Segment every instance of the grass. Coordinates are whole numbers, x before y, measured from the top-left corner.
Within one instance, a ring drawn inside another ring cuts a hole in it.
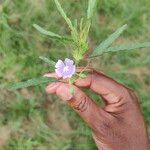
[[[9,83],[28,79],[34,77],[40,76],[50,69],[37,57],[42,55],[56,59],[63,58],[70,55],[70,49],[56,41],[53,41],[46,37],[40,34],[31,25],[35,23],[57,33],[68,35],[69,31],[67,26],[59,14],[56,10],[53,0],[13,0],[15,1],[5,0],[0,4],[0,105],[0,140],[1,138],[0,146],[2,150],[72,150],[94,150],[96,147],[92,139],[90,131],[81,119],[71,109],[66,106],[54,96],[47,96],[44,90],[44,86],[20,90],[15,92],[10,92],[4,87]],[[106,0],[101,0],[98,4],[97,12],[93,20],[93,23],[89,38],[90,47],[93,48],[98,44],[117,28],[126,23],[130,26],[128,29],[116,43],[126,43],[131,41],[150,41],[150,19],[150,1],[148,0],[110,0],[109,2]],[[131,52],[124,52],[105,54],[93,61],[93,65],[95,68],[104,72],[116,80],[135,90],[139,98],[143,115],[144,115],[148,130],[150,136],[150,103],[149,99],[150,95],[150,57],[149,59],[150,53],[149,49],[145,50],[135,50]],[[73,0],[69,2],[64,0],[60,1],[70,17],[74,19],[85,15],[87,0],[77,1]],[[97,96],[90,94],[97,101],[98,101]]]

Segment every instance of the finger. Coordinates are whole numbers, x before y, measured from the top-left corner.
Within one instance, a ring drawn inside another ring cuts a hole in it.
[[[87,70],[92,73],[85,78],[83,79],[78,79],[75,83],[76,86],[81,87],[87,87],[89,88],[96,93],[100,95],[105,102],[105,103],[110,104],[116,103],[123,99],[126,94],[127,96],[127,89],[122,85],[118,83],[112,79],[108,77],[102,73],[99,73],[91,69]],[[58,79],[58,77],[56,73],[49,73],[44,76],[50,77],[54,77]],[[84,69],[82,68],[78,68],[77,71],[79,71],[79,72]]]
[[[85,73],[85,71],[88,72],[92,72],[93,70],[94,69],[86,68],[86,69],[83,67],[78,67],[76,70],[77,73],[84,71]],[[46,77],[52,77],[57,79],[61,79],[62,78],[58,77],[58,75],[54,72],[50,73],[47,73],[43,76]]]
[[[89,88],[96,93],[100,95],[103,99],[104,100],[109,104],[116,103],[120,101],[124,96],[125,95],[127,94],[127,89],[122,85],[118,83],[112,79],[101,73],[95,72],[94,70],[94,72],[86,77],[87,78],[82,79],[78,79],[75,83],[76,86],[81,87],[87,87]]]
[[[47,73],[43,76],[46,77],[50,77],[48,78],[52,77],[51,78],[61,79],[60,76],[59,78],[55,72],[51,72],[53,73]]]
[[[57,84],[50,85],[46,87],[46,92],[49,94],[55,94],[64,101],[76,111],[84,121],[86,121],[90,126],[91,128],[94,125],[95,121],[95,120],[99,120],[103,118],[102,115],[107,113],[98,106],[82,91],[77,87],[75,86],[64,83],[55,83]],[[70,88],[72,88],[74,89],[74,93],[72,96],[69,91]]]

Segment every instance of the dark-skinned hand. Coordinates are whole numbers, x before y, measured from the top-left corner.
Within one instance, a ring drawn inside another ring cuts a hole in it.
[[[89,74],[86,78],[77,80],[74,85],[70,85],[66,83],[58,82],[50,84],[46,88],[46,92],[49,94],[55,94],[64,101],[76,111],[79,115],[88,125],[91,128],[93,137],[97,146],[99,150],[150,150],[150,146],[146,129],[143,117],[141,113],[137,98],[133,91],[129,89],[115,81],[103,74],[95,71]],[[88,88],[95,93],[101,97],[105,104],[103,107],[97,104],[92,100],[82,91],[82,87]],[[71,87],[75,89],[74,95],[70,94],[69,90]],[[51,73],[46,76],[52,77],[56,77],[55,73]]]

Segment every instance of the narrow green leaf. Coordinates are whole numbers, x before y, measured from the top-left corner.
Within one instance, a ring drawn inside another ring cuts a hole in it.
[[[71,30],[74,30],[74,28],[70,19],[69,19],[64,11],[61,6],[58,0],[54,0],[55,3],[58,10],[67,23]]]
[[[79,20],[75,19],[74,23],[74,27],[77,31],[78,29],[78,21]]]
[[[61,36],[50,31],[48,31],[44,29],[38,25],[37,24],[33,24],[33,27],[39,31],[41,33],[45,35],[52,36],[50,37],[63,38]]]
[[[50,31],[48,31],[44,29],[38,25],[37,24],[33,24],[33,27],[37,30],[42,34],[49,36],[54,39],[55,39],[59,40],[57,39],[62,40],[72,41],[73,40],[66,37],[61,36],[57,34]]]
[[[127,30],[127,25],[126,24],[124,25],[118,29],[112,34],[104,41],[96,48],[94,50],[91,56],[99,55],[99,52],[100,54],[102,50],[103,51],[107,49],[120,35],[126,28]]]
[[[58,10],[67,23],[69,27],[71,30],[71,35],[74,42],[77,42],[78,40],[78,34],[76,28],[77,27],[74,27],[70,19],[69,19],[64,11],[61,6],[58,0],[54,0],[55,3]]]
[[[111,47],[110,47],[105,50],[99,51],[101,52],[97,55],[90,56],[92,57],[96,57],[104,53],[109,52],[114,52],[128,50],[138,49],[142,48],[146,48],[150,47],[150,42],[146,42],[144,43],[135,43],[127,44],[119,45]]]
[[[112,52],[126,50],[131,50],[135,49],[146,48],[150,47],[150,42],[146,42],[144,43],[134,43],[121,45],[110,47],[105,51],[108,52]]]
[[[81,74],[78,74],[80,78],[84,79],[85,78],[88,76],[84,73],[79,73]]]
[[[81,32],[83,28],[83,18],[81,18],[79,27],[80,31]]]
[[[57,81],[53,78],[41,77],[39,78],[35,78],[22,82],[16,83],[10,86],[9,89],[10,90],[18,90],[16,89],[26,88],[31,86],[35,86],[48,83]]]
[[[72,86],[69,90],[69,93],[73,96],[75,92],[75,90]]]
[[[55,66],[56,63],[52,60],[42,56],[38,57],[46,63],[52,66]]]
[[[97,0],[89,0],[88,4],[87,15],[87,19],[91,19],[93,16],[95,7],[96,7]]]

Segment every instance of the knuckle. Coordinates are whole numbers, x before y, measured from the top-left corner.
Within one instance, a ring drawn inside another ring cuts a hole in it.
[[[103,130],[108,130],[112,128],[112,126],[110,122],[111,121],[104,120],[101,126],[101,128],[105,129]]]
[[[88,107],[88,97],[84,95],[84,96],[81,97],[79,101],[79,102],[74,105],[74,109],[75,109],[82,112],[86,111]]]
[[[137,96],[135,92],[136,91],[130,90],[129,91],[130,95],[135,98],[137,98]]]
[[[112,128],[112,123],[109,121],[105,120],[101,123],[100,123],[98,128],[99,132],[101,135],[101,136],[106,137],[109,135],[113,127]]]
[[[134,91],[130,89],[126,88],[123,88],[122,91],[122,97],[120,98],[122,98],[126,101],[132,101],[135,97]],[[133,97],[134,97],[134,98],[133,99]]]
[[[118,96],[114,97],[114,101],[118,103],[121,101],[122,101],[123,97],[121,94],[120,96]]]
[[[128,95],[130,100],[133,101],[134,99],[134,101],[138,99],[136,94],[135,91],[134,91],[131,89],[127,89],[128,91]]]
[[[127,88],[123,87],[122,90],[122,94],[125,95],[129,95],[129,90]]]
[[[132,89],[129,93],[130,93],[130,97],[131,101],[138,104],[138,98],[136,94]]]
[[[99,114],[102,116],[98,118],[95,122],[95,128],[96,128],[101,132],[105,134],[109,131],[113,129],[112,128],[116,125],[117,121],[116,118],[115,118],[104,112],[103,114],[102,112]]]

